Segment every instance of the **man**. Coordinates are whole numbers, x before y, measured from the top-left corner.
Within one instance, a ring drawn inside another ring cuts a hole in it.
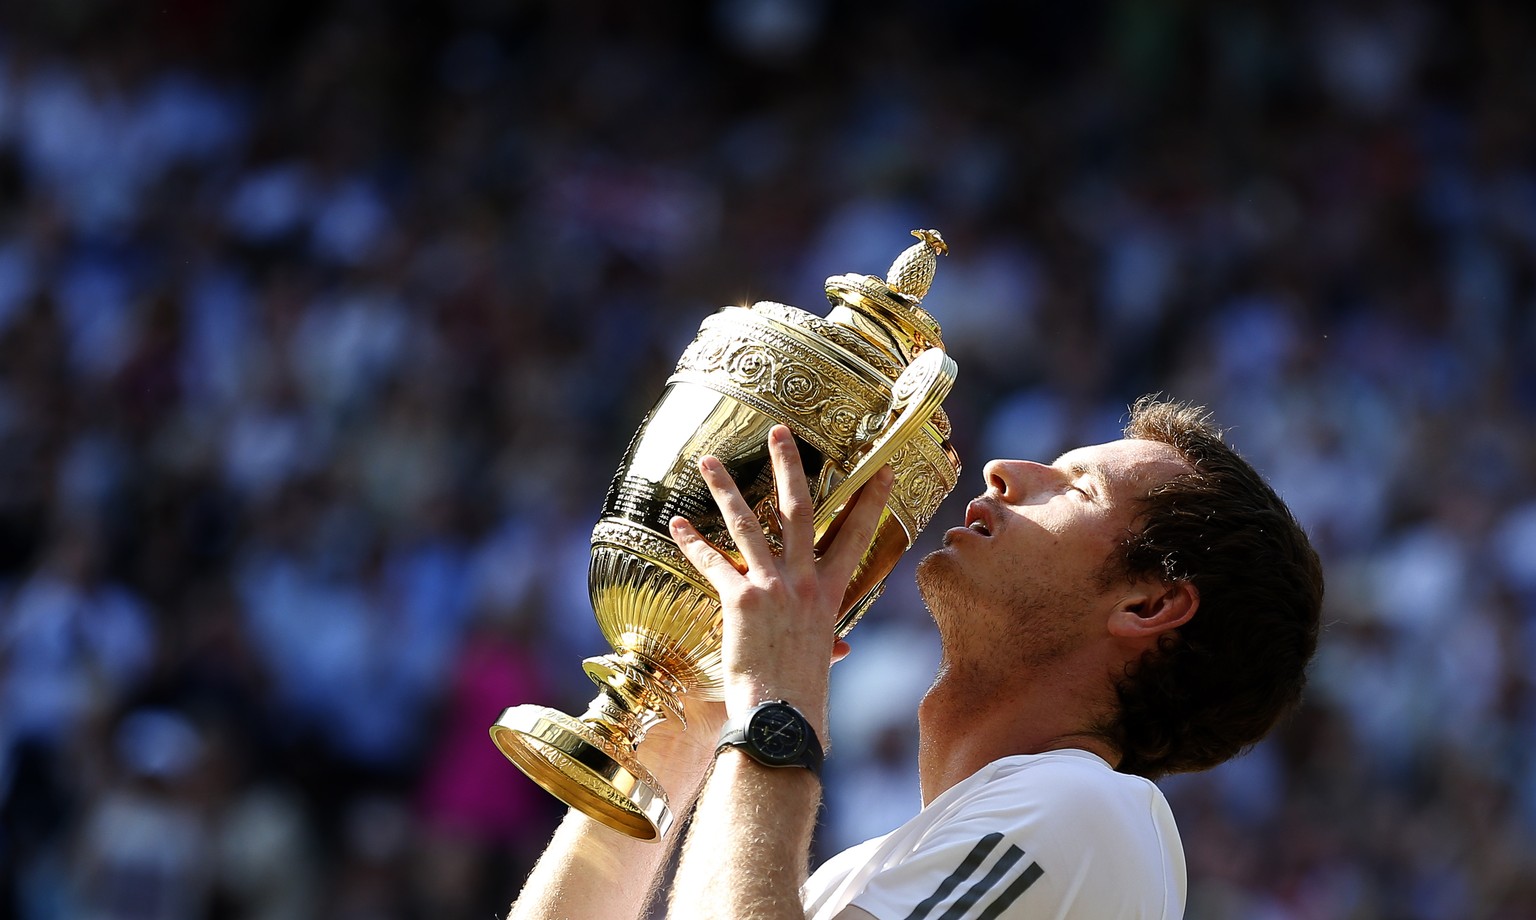
[[[719,463],[707,457],[700,467],[744,556],[742,572],[678,518],[672,536],[722,595],[725,705],[695,715],[687,731],[658,726],[639,751],[684,811],[698,798],[671,892],[668,916],[792,918],[1178,918],[1186,900],[1182,848],[1167,804],[1150,778],[1217,765],[1253,745],[1298,698],[1318,631],[1323,579],[1316,554],[1285,505],[1196,408],[1145,398],[1134,405],[1124,440],[1072,450],[1051,464],[994,460],[983,469],[986,490],[918,569],[919,586],[938,628],[943,651],[940,669],[919,710],[922,813],[892,833],[837,855],[806,881],[809,846],[820,794],[815,752],[776,767],[775,732],[807,727],[826,740],[828,674],[836,608],[890,489],[888,469],[866,486],[833,546],[819,558],[813,553],[809,494],[789,431],[776,427],[768,441],[778,482],[783,551],[772,553],[756,519]],[[628,920],[644,916],[678,832],[660,846],[620,836],[572,812],[529,879],[511,917]],[[755,744],[738,730],[764,702],[779,721]]]

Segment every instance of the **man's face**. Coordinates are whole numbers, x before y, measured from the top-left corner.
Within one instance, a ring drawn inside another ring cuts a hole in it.
[[[983,469],[987,491],[968,505],[964,525],[945,532],[943,546],[923,560],[918,567],[918,583],[950,651],[970,647],[1024,661],[1045,661],[1082,642],[1104,634],[1105,624],[1126,586],[1103,578],[1106,562],[1130,534],[1141,499],[1155,486],[1192,468],[1175,448],[1157,441],[1130,439],[1071,450],[1049,465],[1017,460],[994,460]]]

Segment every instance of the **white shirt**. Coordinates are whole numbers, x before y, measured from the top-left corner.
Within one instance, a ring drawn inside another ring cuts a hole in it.
[[[1010,756],[993,762],[946,791],[895,831],[851,848],[829,859],[807,882],[802,893],[809,920],[829,920],[851,903],[882,920],[993,920],[997,918],[1051,918],[1055,920],[1175,920],[1182,917],[1186,898],[1185,864],[1181,842],[1169,806],[1159,789],[1148,780],[1114,772],[1104,760],[1084,750],[1063,750],[1043,754]]]

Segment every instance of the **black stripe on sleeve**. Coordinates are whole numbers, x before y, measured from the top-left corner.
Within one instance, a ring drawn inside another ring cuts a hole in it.
[[[1043,875],[1043,870],[1036,861],[1031,863],[1022,874],[1016,879],[978,916],[976,920],[994,920],[1005,910],[1026,890]]]
[[[986,875],[971,885],[961,897],[956,900],[939,920],[958,920],[1004,877],[1024,855],[1024,850],[1011,844]]]
[[[994,832],[980,839],[959,865],[934,891],[930,896],[914,907],[904,920],[923,920],[932,909],[943,900],[975,871],[1003,838],[1003,834]]]

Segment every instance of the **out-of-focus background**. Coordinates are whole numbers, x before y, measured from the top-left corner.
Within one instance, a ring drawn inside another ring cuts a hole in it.
[[[961,511],[990,455],[1050,458],[1067,446],[1113,438],[1129,401],[1150,390],[1208,404],[1309,527],[1329,569],[1328,627],[1304,709],[1254,753],[1210,774],[1166,781],[1189,850],[1190,918],[1536,918],[1536,53],[1536,13],[1500,0],[1105,0],[1020,4],[729,0],[653,3],[456,0],[53,0],[0,6],[0,913],[15,918],[486,918],[502,912],[559,816],[553,802],[499,757],[485,731],[502,706],[531,701],[579,711],[592,692],[577,662],[604,649],[585,599],[586,538],[622,448],[702,318],[720,305],[769,298],[819,310],[827,275],[883,272],[915,227],[939,227],[953,246],[928,299],[962,372],[949,408],[968,469],[924,545]],[[912,710],[935,662],[927,617],[909,585],[913,553],[837,668],[833,757],[818,854],[888,829],[917,808]]]

